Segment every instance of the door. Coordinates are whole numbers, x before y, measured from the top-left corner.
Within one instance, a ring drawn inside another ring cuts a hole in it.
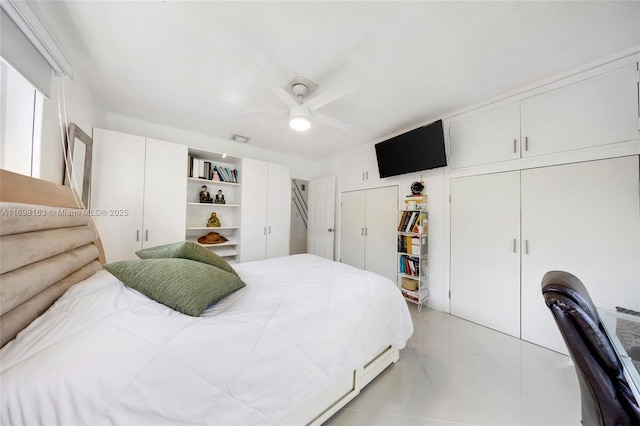
[[[309,203],[308,229],[307,240],[307,252],[313,254],[332,260],[334,259],[335,198],[335,185],[336,181],[334,176],[331,176],[323,178],[310,180],[308,197]]]
[[[457,316],[520,338],[520,171],[451,179],[451,314]]]
[[[97,212],[105,212],[105,214],[94,215],[93,219],[101,236],[107,262],[136,259],[135,251],[141,249],[143,210],[145,158],[145,138],[138,136],[94,128],[93,162],[92,171],[91,207]],[[122,210],[123,215],[108,214]],[[160,180],[158,186],[164,185]],[[184,209],[184,203],[180,206]]]
[[[289,255],[290,236],[291,188],[289,168],[285,166],[268,162],[267,199],[267,239],[266,258],[285,256]]]
[[[341,262],[355,267],[361,269],[365,269],[365,238],[364,234],[365,230],[365,201],[366,203],[365,191],[342,192],[341,215],[341,253],[340,251]]]
[[[638,310],[640,306],[640,267],[640,203],[638,191],[638,156],[633,156],[522,171],[522,339],[565,353],[566,349],[556,325],[544,302],[541,292],[541,280],[546,271],[561,270],[574,274],[583,282],[596,306],[610,308],[622,306]]]
[[[143,247],[149,247],[183,241],[185,237],[186,215],[186,185],[187,167],[186,162],[180,159],[187,159],[188,146],[151,139],[146,139],[146,147],[144,202],[143,237]]]
[[[366,270],[377,273],[390,279],[395,282],[397,281],[397,243],[398,199],[398,186],[371,189],[366,191],[365,230],[365,258],[364,262]]]
[[[267,216],[267,199],[268,201],[266,180],[268,176],[268,166],[266,162],[246,158],[242,160],[241,179],[242,184],[241,189],[242,193],[241,200],[241,242],[240,246],[242,262],[264,259],[266,256]]]

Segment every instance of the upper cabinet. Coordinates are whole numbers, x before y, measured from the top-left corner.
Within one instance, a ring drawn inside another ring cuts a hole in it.
[[[523,144],[523,156],[546,154],[637,139],[640,135],[638,128],[638,77],[637,64],[631,64],[624,67],[554,90],[523,100],[521,104],[521,121]]]
[[[354,152],[350,154],[344,154],[342,162],[342,186],[348,188],[363,188],[371,185],[380,180],[377,163],[375,148],[372,146],[365,149]]]
[[[450,158],[449,162],[452,167],[463,167],[480,164],[516,159],[520,157],[520,103],[514,103],[478,114],[471,115],[451,123],[449,134],[450,138]]]
[[[573,83],[522,99],[514,103],[465,115],[451,121],[449,128],[449,143],[450,167],[455,168],[472,166],[616,143],[640,138],[639,119],[638,63],[632,63]]]

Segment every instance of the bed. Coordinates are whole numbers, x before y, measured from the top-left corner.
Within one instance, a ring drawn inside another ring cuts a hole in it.
[[[1,424],[209,424],[232,425],[285,424],[321,424],[360,392],[362,388],[399,357],[399,352],[414,330],[407,307],[393,282],[383,277],[311,255],[300,255],[232,265],[246,286],[207,310],[199,317],[186,316],[130,288],[99,266],[103,258],[98,239],[85,236],[82,247],[94,247],[87,256],[90,271],[72,279],[56,277],[50,288],[60,287],[60,281],[78,281],[54,291],[44,314],[29,304],[47,289],[31,295],[29,280],[23,281],[26,291],[9,291],[14,306],[17,293],[28,294],[17,306],[2,309],[2,339],[7,331],[16,335],[0,350]],[[5,193],[5,179],[40,185],[41,181],[9,175],[2,171],[2,207],[5,212],[17,202],[26,207],[34,202]],[[15,235],[49,231],[40,219],[23,219],[19,222],[35,222],[39,230],[24,229]],[[7,274],[42,263],[42,259],[3,273],[2,306],[7,300],[4,282]],[[35,318],[16,322],[14,311],[25,307]],[[62,228],[91,227],[90,223],[68,225]],[[45,209],[42,199],[36,197],[35,208]],[[0,242],[6,241],[4,225]],[[7,250],[1,245],[3,260]]]

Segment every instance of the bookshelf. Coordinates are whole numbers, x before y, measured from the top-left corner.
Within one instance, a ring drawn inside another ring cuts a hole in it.
[[[240,190],[241,186],[238,169],[241,159],[216,153],[193,149],[189,149],[187,161],[187,172],[186,183],[187,187],[185,239],[199,244],[229,261],[234,261],[238,255],[237,245],[238,247],[240,224],[240,214],[239,210],[241,197]],[[204,244],[198,243],[198,238],[205,236],[209,232],[216,232],[225,237],[228,241],[215,244]],[[200,203],[200,192],[203,185],[207,187],[210,197],[214,199],[217,193],[224,196],[225,203]],[[220,222],[221,227],[207,227],[207,223],[213,211]]]
[[[408,204],[407,209],[399,211],[397,238],[397,284],[403,296],[407,301],[417,304],[419,312],[426,303],[428,298],[428,211],[424,209],[410,209]]]

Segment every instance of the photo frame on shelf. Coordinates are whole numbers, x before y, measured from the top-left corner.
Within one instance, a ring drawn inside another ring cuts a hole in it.
[[[92,162],[93,139],[78,126],[71,122],[68,127],[67,137],[65,141],[64,164],[64,184],[75,188],[81,198],[85,208],[89,207],[91,188]]]

